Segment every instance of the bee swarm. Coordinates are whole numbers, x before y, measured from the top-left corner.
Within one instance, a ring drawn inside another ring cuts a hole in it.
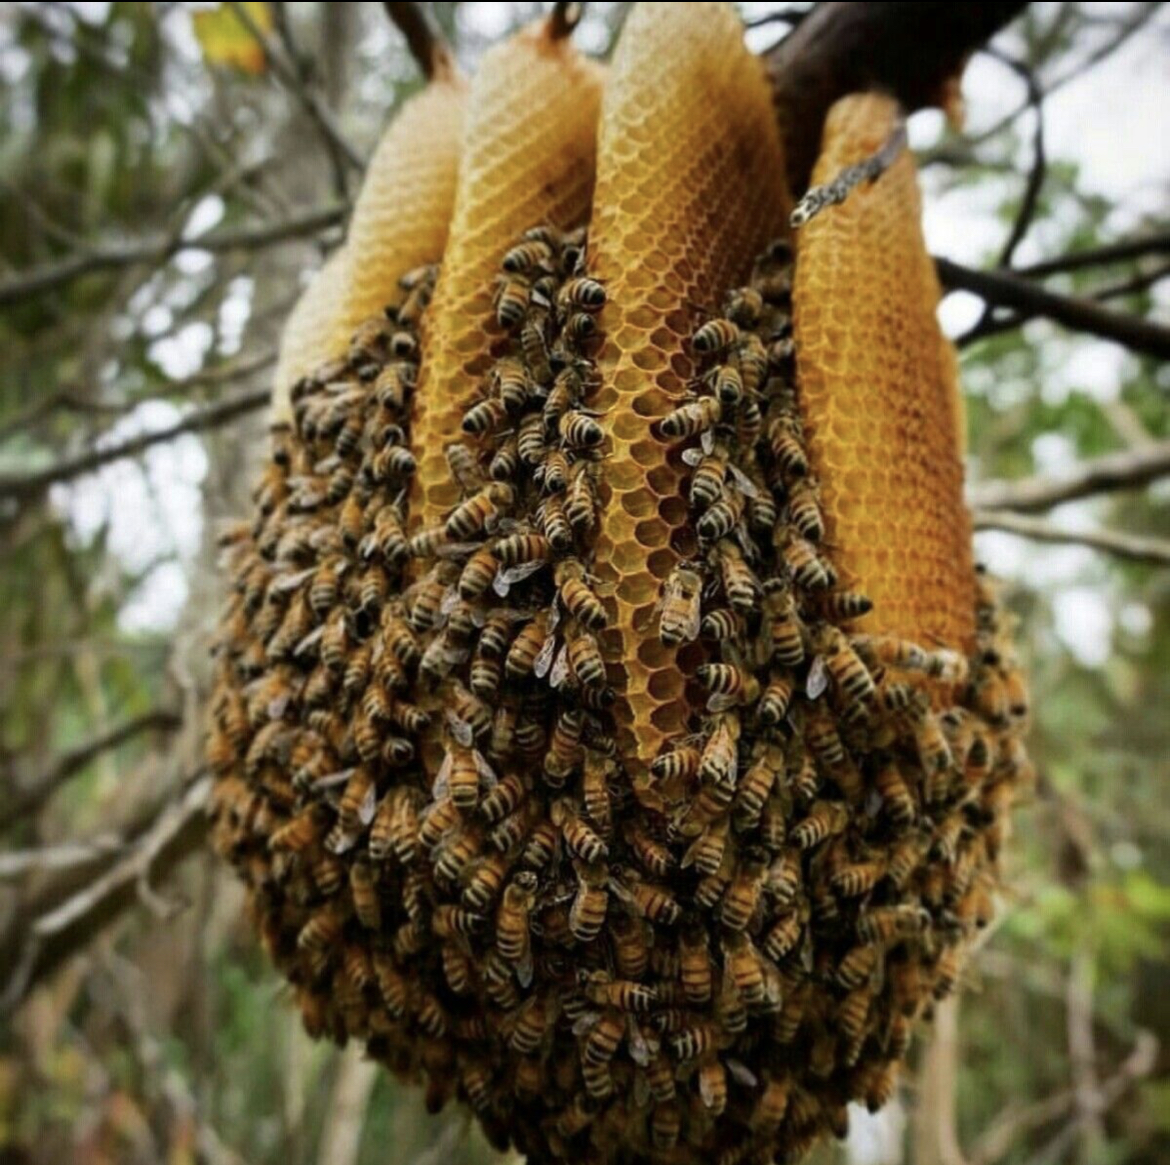
[[[621,319],[603,244],[543,223],[502,248],[490,298],[491,360],[437,468],[411,427],[437,266],[418,267],[401,278],[402,303],[358,327],[345,352],[298,382],[256,496],[257,516],[223,538],[234,585],[218,638],[208,757],[217,774],[216,841],[246,883],[257,928],[315,1036],[358,1041],[400,1076],[424,1081],[432,1111],[455,1097],[471,1106],[494,1145],[514,1145],[533,1161],[762,1163],[794,1159],[826,1132],[843,1136],[851,1100],[875,1110],[892,1097],[916,1021],[955,987],[965,946],[992,918],[996,867],[1014,791],[1030,777],[1020,738],[1028,710],[1005,619],[988,579],[973,581],[969,637],[915,643],[855,584],[870,568],[837,551],[844,492],[830,426],[802,398],[818,372],[800,348],[802,263],[779,237],[692,326],[679,393],[651,411],[613,403],[613,321]],[[623,566],[612,536],[635,467],[666,482],[667,542]],[[738,22],[720,5],[701,5],[712,20],[689,28],[697,54],[719,30],[742,52]],[[643,713],[627,709],[631,653],[652,661]],[[453,503],[420,524],[410,497],[441,480]],[[629,20],[659,34],[684,6],[642,6]],[[629,621],[617,576],[654,580]]]

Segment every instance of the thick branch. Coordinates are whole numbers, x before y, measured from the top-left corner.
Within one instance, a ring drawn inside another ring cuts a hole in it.
[[[785,146],[790,183],[797,194],[805,190],[820,143],[822,124],[829,108],[841,95],[877,88],[892,93],[907,111],[944,103],[948,84],[960,74],[966,58],[1025,7],[1023,1],[935,4],[845,1],[820,3],[768,56],[767,61]]]
[[[1059,504],[1099,493],[1138,488],[1170,473],[1170,439],[1135,450],[1109,454],[1082,462],[1072,473],[1058,477],[1042,476],[1009,481],[990,482],[974,488],[968,500],[975,509],[1038,512]]]
[[[391,20],[402,35],[413,58],[423,74],[428,79],[450,75],[455,69],[453,54],[441,34],[419,4],[410,2],[395,2],[388,0],[384,6]]]
[[[152,446],[172,440],[181,435],[214,428],[265,406],[270,398],[270,391],[264,387],[193,411],[168,428],[142,434],[103,448],[93,448],[84,453],[26,475],[0,475],[0,503],[7,499],[21,502],[37,498],[52,485],[68,481],[115,461],[141,454]]]
[[[1083,531],[1066,529],[1045,520],[1008,511],[978,510],[973,513],[973,523],[976,530],[994,529],[1011,533],[1045,543],[1082,545],[1133,561],[1163,566],[1170,565],[1170,541],[1126,534],[1108,530]]]
[[[1144,319],[1111,311],[1090,300],[1054,293],[1015,274],[999,271],[974,270],[941,257],[935,259],[942,286],[950,290],[963,289],[978,295],[991,305],[1014,309],[1022,319],[1043,316],[1072,329],[1114,341],[1134,351],[1164,359],[1170,359],[1170,330]]]
[[[0,829],[5,829],[35,812],[63,785],[74,776],[83,771],[95,758],[105,752],[116,748],[139,735],[151,731],[173,731],[181,725],[181,717],[173,711],[165,708],[156,708],[119,725],[62,755],[46,774],[23,789],[17,788],[4,806]],[[5,781],[12,788],[13,782],[10,772]]]
[[[252,226],[217,229],[199,236],[176,238],[169,234],[150,236],[120,243],[104,243],[60,261],[17,272],[0,282],[0,306],[54,289],[84,275],[145,262],[162,263],[180,251],[201,250],[217,253],[230,251],[259,249],[297,237],[318,233],[341,222],[348,210],[342,205],[336,204],[302,212],[283,221]]]

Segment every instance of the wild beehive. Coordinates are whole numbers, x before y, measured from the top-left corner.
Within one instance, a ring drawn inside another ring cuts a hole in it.
[[[843,1133],[851,1100],[877,1108],[891,1096],[916,1020],[954,986],[965,945],[988,920],[1011,796],[1028,771],[1018,740],[1027,708],[992,587],[973,570],[961,485],[961,417],[953,356],[934,323],[938,289],[922,242],[914,168],[908,154],[790,238],[783,158],[765,83],[729,5],[640,5],[631,13],[607,77],[541,23],[488,54],[466,100],[448,76],[440,166],[375,165],[346,246],[294,314],[285,346],[289,380],[254,518],[225,537],[235,585],[222,626],[209,755],[218,775],[217,842],[245,879],[258,929],[315,1034],[359,1041],[401,1076],[424,1080],[432,1109],[455,1097],[471,1105],[495,1144],[514,1144],[534,1161],[760,1162],[793,1158],[825,1132]],[[897,116],[887,99],[858,95],[831,110],[814,182],[822,183],[883,147]],[[435,148],[435,123],[403,116],[388,160]],[[380,297],[392,306],[360,322],[340,308],[359,285],[364,312]],[[389,245],[399,196],[416,209],[403,242]]]

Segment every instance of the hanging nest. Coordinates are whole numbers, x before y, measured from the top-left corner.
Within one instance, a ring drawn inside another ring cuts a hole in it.
[[[914,165],[907,152],[789,237],[791,206],[767,85],[729,5],[637,5],[606,77],[542,23],[488,53],[470,89],[447,72],[405,108],[374,158],[345,249],[324,268],[289,321],[278,380],[272,455],[256,493],[256,515],[223,538],[234,586],[219,633],[209,752],[217,776],[216,842],[246,883],[256,927],[316,1036],[357,1040],[401,1077],[424,1082],[431,1110],[455,1098],[470,1105],[492,1141],[542,1161],[758,1163],[793,1159],[825,1133],[845,1135],[852,1100],[876,1110],[891,1097],[916,1024],[956,985],[968,945],[990,920],[1010,805],[1031,774],[1020,743],[1027,703],[993,585],[973,567],[961,469],[962,421],[954,354],[935,323],[939,289],[923,242]],[[814,184],[887,150],[898,116],[890,99],[856,95],[831,109]]]

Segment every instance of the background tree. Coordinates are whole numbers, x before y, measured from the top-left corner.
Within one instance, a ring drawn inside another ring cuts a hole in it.
[[[0,1142],[9,1160],[375,1162],[393,1133],[396,1159],[483,1161],[492,1155],[457,1113],[436,1119],[354,1053],[309,1044],[240,917],[239,890],[203,847],[206,782],[199,751],[208,634],[219,600],[211,547],[217,520],[246,511],[280,324],[308,275],[341,238],[364,161],[392,109],[420,83],[408,46],[378,4],[23,3],[0,9],[0,344],[0,653]],[[847,89],[881,83],[915,110],[946,99],[948,76],[969,52],[970,129],[957,133],[928,111],[909,122],[927,187],[928,235],[939,243],[945,317],[963,352],[974,507],[982,551],[1011,580],[1035,692],[1032,748],[1043,776],[1035,803],[1018,814],[1013,895],[961,998],[942,1007],[915,1084],[878,1121],[858,1119],[846,1153],[857,1162],[1157,1161],[1170,1150],[1170,1063],[1152,1033],[1170,1030],[1165,1000],[1170,874],[1164,789],[1170,768],[1170,575],[1167,283],[1170,229],[1155,126],[1126,123],[1170,30],[1161,4],[742,5],[754,46],[769,54],[796,187],[805,185],[826,105]],[[1071,92],[1105,93],[1119,62],[1136,62],[1106,165],[1163,184],[1103,183],[1092,150],[1053,150],[1051,125]],[[541,5],[427,5],[464,65]],[[592,4],[575,36],[585,49],[606,53],[627,6]],[[404,28],[414,6],[387,5]]]

